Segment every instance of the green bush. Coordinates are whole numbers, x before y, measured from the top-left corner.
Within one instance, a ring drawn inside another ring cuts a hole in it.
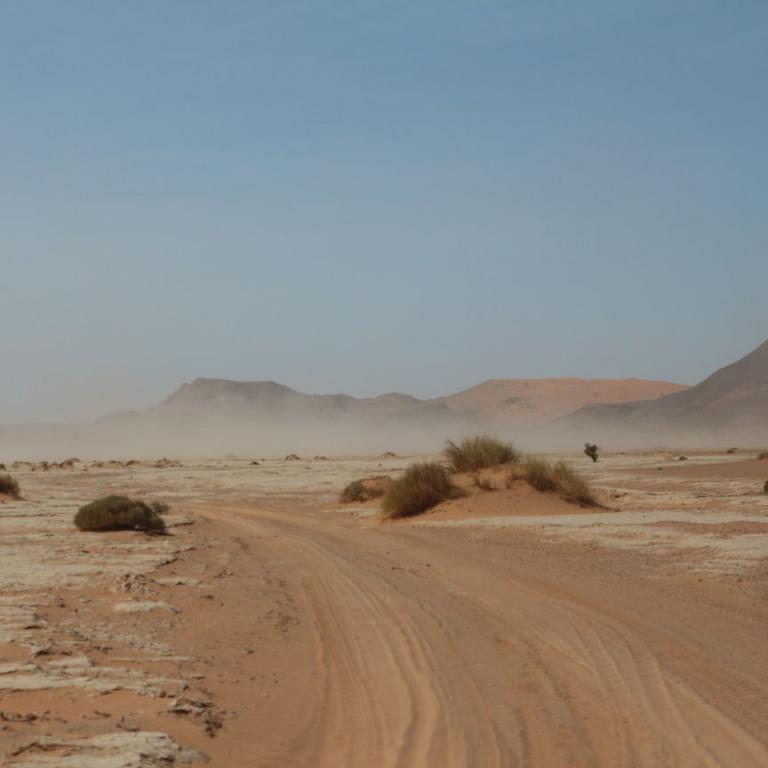
[[[82,531],[98,531],[139,530],[155,533],[165,533],[166,527],[160,511],[167,511],[167,506],[157,502],[151,504],[126,497],[113,495],[99,499],[80,508],[73,519],[77,528]]]
[[[763,451],[758,454],[757,459],[762,461],[763,460],[768,460],[768,451]]]
[[[453,470],[457,472],[471,472],[514,462],[519,459],[519,455],[512,445],[502,442],[494,437],[482,436],[465,437],[459,444],[449,440],[444,453]]]
[[[442,464],[434,462],[424,462],[411,465],[401,477],[394,480],[383,498],[383,509],[386,517],[391,518],[409,517],[420,514],[435,506],[443,501],[461,496],[463,492],[452,483],[449,472]]]
[[[599,457],[599,447],[595,444],[585,443],[584,449],[584,453],[596,463]]]
[[[4,473],[0,473],[0,493],[8,495],[14,498],[20,498],[20,488],[18,483],[11,475]]]

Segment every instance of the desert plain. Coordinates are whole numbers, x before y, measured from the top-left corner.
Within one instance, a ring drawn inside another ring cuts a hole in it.
[[[658,450],[603,454],[596,464],[580,453],[564,455],[596,488],[602,507],[583,508],[529,488],[508,489],[489,473],[487,486],[412,519],[382,521],[377,501],[340,504],[339,493],[350,480],[373,475],[396,475],[418,457],[382,455],[290,459],[255,456],[193,461],[77,462],[63,469],[23,463],[12,469],[23,498],[0,497],[0,764],[15,768],[151,768],[171,765],[414,768],[530,766],[534,768],[764,768],[768,763],[768,497],[761,492],[768,468],[753,449],[674,452]],[[167,537],[134,532],[81,533],[71,523],[78,506],[111,492],[169,503]]]

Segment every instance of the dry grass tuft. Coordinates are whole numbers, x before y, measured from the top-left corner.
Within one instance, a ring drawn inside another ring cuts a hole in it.
[[[449,440],[444,453],[453,470],[457,472],[475,472],[479,470],[516,462],[519,458],[519,454],[511,444],[505,443],[493,437],[485,436],[465,437],[459,444]]]
[[[20,498],[20,488],[18,483],[10,474],[4,473],[0,473],[0,493],[4,494],[16,499]]]
[[[424,462],[411,465],[401,477],[393,481],[383,498],[383,508],[385,516],[389,518],[398,518],[414,516],[425,512],[443,501],[463,495],[462,491],[453,484],[449,473],[445,466],[436,462]]]
[[[77,528],[82,531],[99,531],[140,530],[153,533],[165,533],[166,529],[165,523],[161,516],[169,508],[160,502],[150,503],[121,496],[108,496],[97,500],[80,508],[73,519]]]
[[[561,460],[554,463],[537,457],[527,457],[518,468],[513,469],[508,479],[508,485],[519,479],[523,479],[536,490],[546,493],[556,493],[564,500],[584,506],[598,506],[598,503],[588,482],[583,478],[566,462]]]
[[[361,480],[356,480],[350,483],[345,487],[340,495],[340,502],[345,503],[366,502],[370,500],[382,497],[391,483],[391,478],[387,475],[383,475],[365,478]]]

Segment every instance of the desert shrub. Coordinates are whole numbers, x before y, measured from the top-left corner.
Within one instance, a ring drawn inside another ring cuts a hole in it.
[[[386,491],[383,480],[379,478],[371,478],[369,482],[358,480],[349,483],[343,490],[340,496],[340,500],[344,503],[359,502],[365,502],[373,499],[382,497]]]
[[[590,458],[591,458],[593,462],[597,462],[599,457],[599,447],[595,444],[585,443],[584,449],[584,453]]]
[[[726,452],[728,454],[733,454],[737,453],[738,449],[739,448],[733,447],[729,448],[728,448]]]
[[[359,502],[367,500],[367,494],[366,489],[362,482],[358,480],[351,482],[342,490],[340,497],[340,501],[344,503]]]
[[[461,496],[463,492],[452,483],[450,475],[444,465],[436,462],[424,462],[411,465],[402,476],[393,481],[383,498],[383,511],[388,518],[397,518],[413,516],[424,512],[443,501]]]
[[[521,471],[515,473],[514,479],[522,478],[535,489],[547,493],[556,493],[567,501],[585,506],[595,506],[597,502],[588,482],[578,475],[567,462],[559,461],[554,463],[535,457],[528,457],[522,464]]]
[[[523,477],[534,489],[547,493],[557,491],[557,484],[551,463],[543,459],[535,457],[527,457],[524,461],[522,466],[523,472]]]
[[[449,440],[444,453],[454,472],[471,472],[514,462],[519,459],[519,455],[512,445],[501,441],[493,437],[483,436],[465,437],[459,444]]]
[[[161,511],[167,511],[167,506],[157,502],[152,504],[122,496],[106,496],[80,508],[73,519],[77,528],[82,531],[96,531],[141,530],[156,533],[164,533],[166,529],[165,523],[161,516]]]
[[[573,503],[577,503],[586,506],[595,506],[597,503],[589,483],[583,478],[565,461],[557,461],[553,467],[553,471],[558,488],[557,489],[562,498]]]
[[[768,451],[763,451],[758,454],[757,459],[760,460],[768,460]]]
[[[20,494],[20,488],[18,483],[11,475],[4,473],[0,473],[0,493],[5,494],[14,498],[19,498]]]
[[[766,480],[763,486],[763,492],[764,494],[768,494],[768,480]]]

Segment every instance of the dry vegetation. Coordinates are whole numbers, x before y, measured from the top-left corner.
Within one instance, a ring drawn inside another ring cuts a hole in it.
[[[108,496],[81,507],[74,517],[74,522],[77,528],[82,531],[101,531],[138,530],[154,533],[165,533],[166,529],[165,523],[161,515],[168,511],[168,506],[159,502],[150,503],[121,496]]]
[[[495,438],[486,436],[465,437],[459,444],[449,441],[444,454],[454,472],[472,472],[514,462],[519,460],[519,454],[511,444],[505,443]]]
[[[10,475],[6,473],[0,473],[0,494],[4,494],[14,498],[20,498],[20,488],[18,482]]]
[[[393,481],[383,498],[383,508],[385,516],[389,518],[400,518],[418,515],[449,499],[460,497],[464,493],[452,482],[450,473],[443,464],[435,462],[424,462],[410,465],[403,476]]]
[[[535,457],[527,457],[519,464],[512,468],[508,477],[508,486],[516,481],[522,479],[535,489],[545,493],[555,493],[567,501],[585,506],[594,506],[598,504],[588,482],[581,477],[567,462],[561,460],[554,462]]]
[[[340,496],[340,502],[345,503],[366,502],[383,496],[391,483],[391,478],[387,475],[380,475],[353,481],[344,488]]]
[[[508,466],[507,488],[519,481],[524,481],[540,492],[557,494],[566,501],[584,506],[598,506],[597,502],[588,482],[584,479],[564,461],[553,462],[521,454],[512,445],[487,436],[465,437],[459,444],[449,440],[445,453],[448,466],[435,462],[412,464],[402,477],[395,480],[383,496],[383,511],[387,518],[409,517],[423,513],[444,501],[464,495],[463,491],[452,482],[452,473],[472,473],[473,486],[483,491],[492,491],[496,488],[489,479],[479,474],[481,470]],[[362,493],[357,484],[352,482],[341,496]]]

